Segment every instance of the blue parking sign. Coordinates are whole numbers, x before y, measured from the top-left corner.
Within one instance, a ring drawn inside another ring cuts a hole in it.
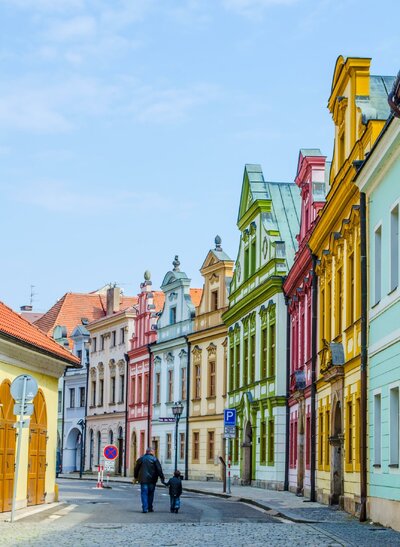
[[[224,409],[224,426],[236,426],[236,409]]]

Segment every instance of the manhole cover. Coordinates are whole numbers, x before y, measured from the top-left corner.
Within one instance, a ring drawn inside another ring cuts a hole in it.
[[[85,525],[84,527],[91,529],[110,529],[112,530],[117,529],[121,529],[122,527],[122,525],[107,524],[94,524],[92,525]]]

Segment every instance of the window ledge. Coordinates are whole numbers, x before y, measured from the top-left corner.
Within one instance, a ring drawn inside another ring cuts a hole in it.
[[[216,396],[214,395],[212,396],[210,396],[206,397],[206,400],[215,400],[216,398]]]
[[[395,286],[395,287],[391,289],[388,293],[388,295],[390,295],[397,291],[398,287],[398,285]]]
[[[373,464],[373,468],[377,468],[377,469],[381,468],[381,464]]]
[[[197,397],[199,398],[193,398],[192,397],[191,402],[196,402],[201,401],[201,397]]]
[[[390,468],[397,469],[399,468],[399,464],[389,464],[388,467]]]
[[[373,309],[379,306],[380,302],[380,300],[378,300],[378,301],[374,303],[371,307],[371,309]]]

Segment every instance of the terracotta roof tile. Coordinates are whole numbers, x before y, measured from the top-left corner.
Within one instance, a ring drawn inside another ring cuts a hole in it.
[[[33,349],[38,348],[52,354],[57,357],[61,357],[65,361],[69,361],[71,365],[79,365],[80,361],[67,350],[41,331],[39,328],[33,325],[10,308],[0,301],[0,334],[7,335],[26,344],[30,345]]]
[[[198,307],[200,303],[203,291],[203,289],[199,289],[193,288],[194,289],[190,289],[190,297],[191,295],[192,302],[195,307]]]
[[[153,291],[153,295],[155,308],[155,311],[158,312],[162,310],[164,305],[165,299],[165,294],[161,291]]]

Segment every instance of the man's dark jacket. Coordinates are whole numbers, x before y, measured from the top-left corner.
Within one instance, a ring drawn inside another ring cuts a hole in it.
[[[163,483],[164,479],[164,475],[159,460],[154,456],[150,454],[146,454],[137,460],[134,470],[134,477],[138,482],[143,483],[151,483],[156,484],[159,476]]]
[[[176,497],[180,497],[182,493],[182,481],[180,478],[176,477],[171,477],[166,484],[166,486],[169,486],[169,495],[172,496]]]

